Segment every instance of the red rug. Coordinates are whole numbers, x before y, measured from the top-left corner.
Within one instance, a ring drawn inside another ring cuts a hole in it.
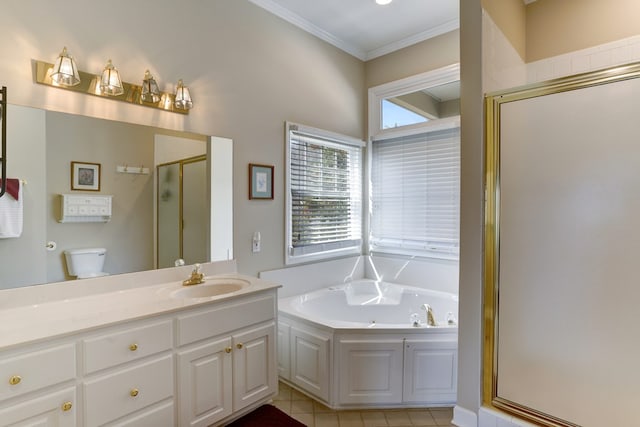
[[[306,427],[304,424],[296,420],[275,407],[267,404],[260,407],[228,425],[226,427]]]

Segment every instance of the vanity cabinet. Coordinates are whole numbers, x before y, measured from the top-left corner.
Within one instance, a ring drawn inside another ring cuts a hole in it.
[[[233,403],[234,411],[239,411],[260,400],[268,397],[277,391],[276,355],[276,329],[275,322],[271,321],[266,324],[242,331],[232,336],[233,348]]]
[[[13,352],[7,352],[0,356],[0,410],[0,425],[51,426],[69,427],[76,425],[76,410],[77,406],[75,377],[76,369],[75,346],[73,341],[59,345],[50,345],[43,347],[31,347]],[[5,400],[12,403],[8,405],[2,404]]]
[[[156,315],[140,320],[127,321],[75,333],[65,337],[13,348],[0,352],[0,426],[37,426],[41,427],[100,426],[209,426],[229,422],[238,411],[245,411],[266,402],[277,393],[276,330],[276,293],[273,289]]]
[[[256,298],[241,307],[234,304],[221,308],[188,313],[177,320],[178,342],[189,344],[178,352],[178,416],[181,426],[208,426],[220,421],[231,414],[272,396],[277,392],[275,302],[272,297]],[[233,325],[240,328],[227,335],[220,335],[224,325]]]

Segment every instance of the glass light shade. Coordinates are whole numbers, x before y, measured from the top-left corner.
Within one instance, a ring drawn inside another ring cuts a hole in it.
[[[390,3],[391,3],[392,0],[376,0],[376,3],[379,5],[386,5]]]
[[[75,86],[79,84],[81,80],[80,79],[78,70],[74,59],[68,55],[66,47],[65,46],[56,60],[52,69],[51,76],[52,81],[59,85],[66,86]]]
[[[156,103],[160,101],[161,97],[160,91],[156,81],[150,73],[148,69],[147,71],[146,69],[142,85],[141,99],[145,102]]]
[[[193,106],[193,104],[188,87],[185,87],[182,80],[179,80],[176,90],[174,103],[177,108],[184,109],[191,109]]]
[[[101,92],[108,95],[115,96],[123,94],[124,90],[122,82],[118,71],[113,65],[111,59],[109,59],[104,69],[101,77],[100,86]]]

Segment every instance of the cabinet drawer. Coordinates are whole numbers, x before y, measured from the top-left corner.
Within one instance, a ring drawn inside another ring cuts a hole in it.
[[[93,426],[100,425],[136,411],[172,396],[174,387],[173,382],[174,378],[172,356],[167,356],[144,363],[87,381],[84,384],[85,414],[86,426]]]
[[[8,358],[0,357],[0,401],[9,398],[75,378],[76,374],[76,353],[74,343],[60,346],[38,350]]]
[[[13,404],[4,409],[0,409],[0,425],[5,426],[11,425],[30,426],[47,426],[72,427],[76,425],[76,387],[68,387],[68,388],[37,398],[28,400],[22,403]]]
[[[108,425],[108,427],[174,427],[174,409],[173,400],[145,410],[140,413],[119,421],[114,422]]]
[[[127,362],[132,361],[167,350],[172,348],[172,329],[171,321],[167,320],[160,323],[124,329],[95,337],[82,340],[84,352],[84,373],[91,373]]]
[[[229,332],[232,329],[238,329],[275,318],[276,314],[275,295],[269,295],[253,300],[239,300],[228,305],[179,317],[177,323],[177,335],[178,345],[183,345]]]

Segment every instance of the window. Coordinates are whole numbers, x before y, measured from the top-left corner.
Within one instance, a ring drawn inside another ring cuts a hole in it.
[[[373,141],[372,146],[370,248],[374,251],[457,259],[459,242],[460,133],[458,127],[452,129],[425,131],[412,135]]]
[[[285,258],[287,264],[308,261],[338,255],[361,252],[362,234],[362,152],[363,142],[329,132],[294,124],[287,123],[287,237],[288,241]]]
[[[428,121],[429,119],[414,112],[409,109],[383,98],[382,103],[382,127],[385,129],[393,128],[419,123],[423,123]]]

